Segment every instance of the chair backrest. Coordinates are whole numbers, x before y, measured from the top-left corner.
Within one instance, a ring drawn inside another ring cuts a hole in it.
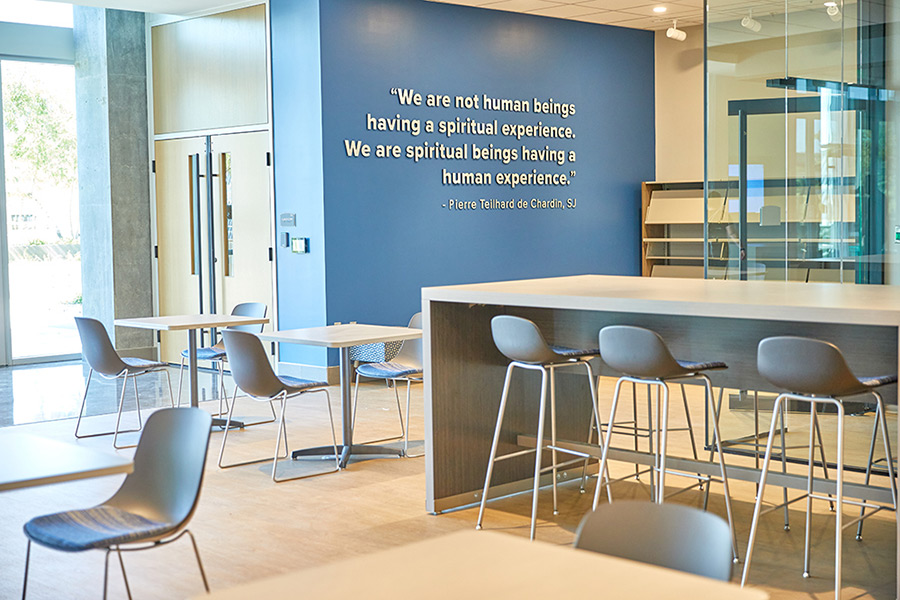
[[[82,346],[82,352],[90,367],[95,371],[107,377],[113,377],[127,369],[127,365],[122,361],[112,344],[105,328],[101,322],[95,319],[87,317],[75,317],[76,323]]]
[[[267,311],[267,304],[258,302],[246,302],[235,305],[230,315],[258,318],[265,318]],[[237,325],[229,327],[229,329],[254,333],[261,333],[265,324],[256,324],[254,325]]]
[[[105,503],[156,520],[170,524],[176,529],[185,526],[194,513],[202,484],[211,426],[211,416],[205,410],[189,407],[160,409],[151,414],[146,422],[134,456],[134,470],[126,478],[117,493]]]
[[[583,518],[576,533],[575,547],[726,581],[730,580],[732,565],[731,529],[722,518],[693,507],[675,504],[659,504],[643,501],[617,501],[610,504],[603,504]]]
[[[660,336],[655,331],[635,326],[615,325],[605,327],[599,331],[599,346],[602,360],[615,370],[634,377],[663,378],[684,373],[684,369],[679,365]]]
[[[255,334],[228,328],[222,331],[225,348],[233,379],[237,387],[253,397],[268,398],[273,397],[284,389],[284,385],[275,374],[273,370],[261,341]]]
[[[422,338],[417,339],[404,340],[398,353],[394,358],[393,361],[401,364],[422,369],[423,367],[423,353]],[[410,328],[422,328],[422,313],[418,312],[412,316],[408,324]]]
[[[763,339],[759,342],[757,354],[757,366],[759,374],[768,381],[781,388],[795,393],[839,396],[859,393],[865,389],[847,364],[840,350],[833,344],[816,339],[791,336],[777,336]]]
[[[561,357],[550,349],[539,329],[534,322],[524,318],[508,315],[499,315],[492,318],[491,324],[493,340],[498,350],[505,356],[513,361],[537,364],[543,363],[562,362]]]

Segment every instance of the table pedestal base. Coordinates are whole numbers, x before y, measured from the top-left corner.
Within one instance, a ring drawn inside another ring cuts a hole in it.
[[[340,459],[339,463],[341,468],[346,468],[351,456],[356,455],[391,455],[401,457],[403,456],[403,450],[386,446],[353,444],[355,445],[347,445],[339,444],[337,447],[340,454]],[[326,457],[334,457],[334,447],[329,445],[295,450],[292,453],[292,458],[317,456]]]

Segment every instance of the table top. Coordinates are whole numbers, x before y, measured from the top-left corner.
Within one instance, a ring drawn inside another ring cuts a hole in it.
[[[422,338],[422,329],[397,326],[385,326],[350,323],[345,324],[287,330],[271,332],[264,332],[258,335],[262,340],[283,343],[292,343],[333,348],[339,348],[374,343]]]
[[[130,473],[133,469],[133,463],[131,459],[110,452],[100,451],[81,445],[43,438],[7,428],[0,430],[0,479],[0,491],[22,488],[113,474]]]
[[[574,276],[423,288],[422,297],[424,302],[437,301],[532,307],[671,315],[697,315],[717,317],[876,325],[900,325],[900,286],[762,281],[746,281],[658,278],[627,276],[578,275]]]
[[[636,562],[538,541],[534,542],[504,533],[468,530],[384,551],[246,584],[198,597],[219,600],[261,598],[271,600],[296,598],[300,594],[307,598],[344,600],[348,598],[386,599],[405,598],[453,599],[464,598],[495,598],[544,599],[558,596],[565,588],[559,577],[560,573],[588,575],[582,582],[587,592],[595,587],[603,597],[662,600],[702,599],[731,600],[762,600],[769,596],[763,591]]]
[[[215,328],[220,328],[237,325],[265,324],[269,322],[268,318],[249,317],[229,315],[209,314],[197,314],[195,315],[180,315],[115,319],[114,324],[118,326],[167,331]]]

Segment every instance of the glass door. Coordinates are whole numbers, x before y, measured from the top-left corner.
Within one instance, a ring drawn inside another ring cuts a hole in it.
[[[74,65],[1,60],[0,73],[3,160],[1,166],[0,215],[5,217],[3,236],[2,286],[6,289],[4,356],[3,364],[32,362],[75,357],[82,351],[73,318],[82,314],[82,288],[76,150]]]

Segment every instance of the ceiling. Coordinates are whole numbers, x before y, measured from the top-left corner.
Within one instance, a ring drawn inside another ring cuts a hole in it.
[[[650,0],[430,0],[430,1],[539,15],[602,24],[608,24],[641,29],[664,29],[672,25],[672,19],[679,19],[679,26],[701,25],[703,0],[667,0],[654,3]],[[187,16],[203,14],[249,4],[249,1],[207,0],[76,0],[74,4],[156,13]],[[654,6],[664,6],[667,10],[663,17],[653,12]],[[719,0],[728,3],[747,5],[741,2],[729,0]],[[762,0],[766,2],[784,3],[784,0]],[[50,0],[67,2],[72,0]]]
[[[649,0],[427,0],[430,1],[522,13],[647,30],[664,30],[677,18],[679,28],[702,25],[704,5],[708,5],[716,21],[740,21],[752,7],[754,17],[763,19],[770,16],[814,9],[821,11],[823,0],[660,0],[656,2]],[[164,14],[187,16],[206,14],[256,3],[250,0],[76,0],[76,4]],[[655,7],[665,7],[665,13],[654,12]],[[855,3],[855,0],[843,0],[846,14],[846,5]],[[72,0],[50,0],[67,2]]]

